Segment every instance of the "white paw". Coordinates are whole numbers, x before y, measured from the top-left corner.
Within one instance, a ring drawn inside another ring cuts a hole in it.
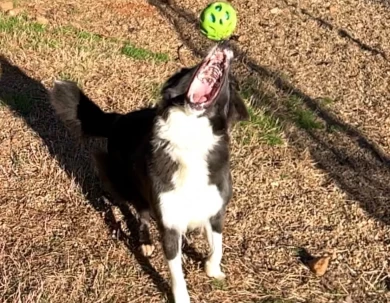
[[[174,292],[174,295],[175,303],[190,303],[190,298],[188,293],[185,288],[184,290],[182,290]]]
[[[141,251],[143,256],[146,257],[150,257],[152,254],[154,250],[154,245],[148,245],[145,244],[141,245]]]
[[[226,275],[222,272],[219,264],[213,264],[212,262],[208,261],[207,261],[205,265],[205,267],[206,273],[208,277],[217,279],[218,280],[222,280],[226,278]]]

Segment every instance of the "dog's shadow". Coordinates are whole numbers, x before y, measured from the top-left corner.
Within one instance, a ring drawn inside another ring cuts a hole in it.
[[[118,232],[119,225],[110,206],[114,205],[119,208],[126,220],[127,228],[132,237],[119,237],[135,257],[141,267],[153,282],[159,291],[171,301],[172,295],[168,283],[153,267],[148,258],[144,257],[140,251],[137,238],[138,232],[138,225],[134,216],[130,209],[121,205],[110,199],[111,205],[103,197],[107,194],[102,190],[99,179],[94,172],[90,155],[93,144],[80,144],[74,140],[56,116],[50,104],[48,90],[38,81],[25,74],[18,66],[11,64],[7,58],[0,54],[0,101],[7,106],[17,116],[24,119],[28,126],[37,133],[47,146],[51,156],[57,160],[64,171],[77,182],[86,198],[96,211],[104,213],[104,220],[110,234]]]

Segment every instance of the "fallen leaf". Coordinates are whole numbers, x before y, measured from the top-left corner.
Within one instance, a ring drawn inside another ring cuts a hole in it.
[[[323,276],[326,272],[328,268],[330,259],[330,256],[327,256],[323,257],[316,257],[306,263],[311,271],[318,276]]]

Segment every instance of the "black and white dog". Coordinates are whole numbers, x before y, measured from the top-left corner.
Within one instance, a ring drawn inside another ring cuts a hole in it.
[[[56,81],[51,93],[51,102],[57,114],[74,135],[81,137],[88,136],[108,138],[107,152],[95,153],[98,173],[102,181],[115,198],[132,203],[139,215],[141,249],[145,256],[150,256],[153,248],[149,233],[150,217],[156,220],[161,236],[163,249],[171,275],[173,295],[177,303],[186,303],[190,301],[182,268],[181,257],[182,237],[188,229],[203,228],[206,233],[211,252],[205,263],[207,276],[222,280],[225,276],[220,267],[222,256],[222,231],[226,207],[232,195],[232,181],[229,163],[229,131],[234,123],[248,118],[247,108],[230,82],[229,75],[233,54],[227,43],[223,42],[213,47],[205,58],[195,67],[183,69],[171,77],[162,88],[162,98],[157,106],[143,109],[123,115],[116,113],[105,113],[86,96],[72,81]]]

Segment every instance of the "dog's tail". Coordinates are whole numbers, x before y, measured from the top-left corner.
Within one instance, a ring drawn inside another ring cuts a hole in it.
[[[56,113],[63,122],[69,129],[72,134],[79,138],[90,136],[91,137],[107,137],[114,122],[121,115],[116,113],[105,113],[91,100],[85,95],[75,82],[69,81],[55,81],[54,86],[50,93],[50,101]]]

